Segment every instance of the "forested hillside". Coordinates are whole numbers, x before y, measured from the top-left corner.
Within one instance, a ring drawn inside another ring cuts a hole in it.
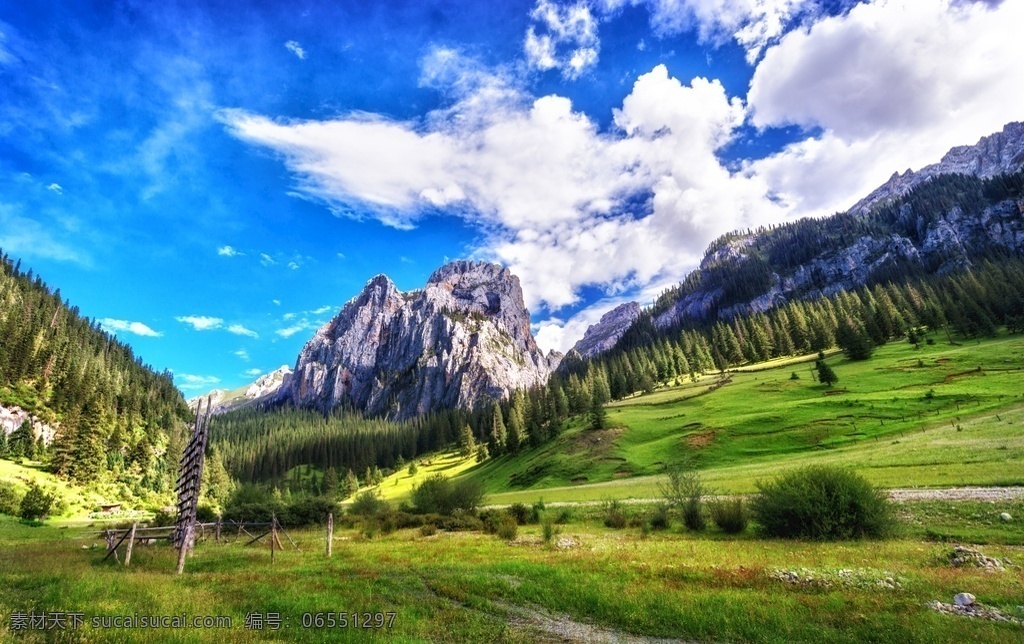
[[[1021,253],[1022,220],[1019,201],[1024,193],[1024,171],[985,179],[967,175],[940,175],[895,199],[877,206],[867,215],[847,213],[724,235],[710,244],[700,267],[676,286],[661,294],[650,311],[659,326],[673,326],[693,317],[716,319],[749,310],[762,310],[794,298],[812,298],[854,288],[933,274],[970,266],[973,261],[989,256]]]
[[[189,412],[169,373],[157,374],[137,357],[129,346],[115,339],[61,298],[60,290],[53,291],[37,276],[20,270],[20,264],[0,252],[0,405],[22,407],[56,428],[57,432],[48,446],[39,441],[37,457],[47,462],[54,472],[80,483],[106,478],[121,482],[136,492],[166,490],[174,476],[183,443],[184,422]]]

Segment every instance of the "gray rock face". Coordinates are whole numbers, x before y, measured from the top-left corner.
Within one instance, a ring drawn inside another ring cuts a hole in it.
[[[937,175],[954,173],[975,175],[984,178],[1017,171],[1024,167],[1024,122],[1015,122],[1005,125],[1003,131],[981,138],[977,144],[954,147],[938,163],[927,166],[915,172],[909,169],[902,174],[897,172],[884,184],[854,205],[850,211],[864,215],[874,206],[904,194],[916,186]]]
[[[899,230],[912,230],[911,238],[897,234],[858,237],[840,250],[825,253],[781,274],[773,272],[770,285],[764,293],[746,302],[720,306],[721,289],[698,288],[654,315],[654,323],[663,329],[686,319],[703,319],[715,314],[721,319],[762,312],[796,298],[811,299],[863,286],[880,268],[905,263],[923,264],[940,274],[971,265],[971,258],[992,250],[1024,252],[1024,199],[1008,199],[971,215],[955,207],[929,221],[914,220],[908,205],[901,212]],[[899,174],[856,205],[852,212],[864,214],[874,206],[901,195],[925,181],[941,174],[964,173],[986,177],[1024,169],[1024,123],[1010,123],[1000,132],[984,138],[976,145],[953,148],[940,161],[917,172]],[[748,257],[749,248],[757,239],[756,233],[730,240],[702,260],[701,269],[738,264]]]
[[[298,405],[326,410],[346,405],[370,414],[402,419],[442,408],[473,406],[481,400],[506,398],[513,390],[544,383],[561,358],[555,353],[544,356],[534,341],[518,278],[501,266],[480,262],[457,261],[444,266],[431,275],[424,289],[401,294],[387,276],[378,275],[302,348],[293,373],[285,380],[277,398]]]
[[[17,406],[8,407],[0,406],[0,432],[9,435],[21,427],[26,420],[30,422],[36,439],[42,438],[45,445],[49,445],[52,441],[58,427],[51,426],[38,417]]]
[[[634,321],[640,316],[641,310],[639,304],[635,302],[629,302],[620,305],[604,314],[597,324],[589,326],[583,338],[576,343],[573,348],[582,358],[589,358],[597,355],[612,348]]]

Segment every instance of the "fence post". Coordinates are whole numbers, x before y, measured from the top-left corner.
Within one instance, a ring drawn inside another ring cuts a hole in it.
[[[137,525],[137,521],[132,524],[130,533],[126,552],[124,566],[129,567],[132,551],[132,550],[135,539]]]
[[[276,518],[276,514],[272,514],[271,529],[271,558],[272,564],[274,563],[275,551],[276,539],[277,541],[276,530],[277,522]]]
[[[333,513],[329,513],[328,517],[327,528],[326,555],[328,559],[332,556],[333,534]]]

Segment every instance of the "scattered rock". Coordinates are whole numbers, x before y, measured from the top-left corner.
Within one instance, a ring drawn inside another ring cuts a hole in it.
[[[972,606],[976,604],[976,599],[974,595],[970,593],[959,593],[954,596],[954,604],[958,606]]]
[[[993,607],[989,607],[977,602],[974,596],[969,593],[959,593],[954,598],[954,604],[946,604],[936,600],[928,602],[927,606],[940,613],[1014,624],[1024,626],[1024,620],[1008,615]],[[970,603],[960,604],[964,597],[969,598]]]
[[[902,584],[892,572],[867,569],[814,570],[801,568],[793,570],[786,570],[776,569],[769,573],[769,577],[791,585],[826,588],[839,587],[891,590],[902,589]]]
[[[1000,519],[1005,522],[1009,522],[1012,521],[1012,516],[1008,513],[1004,512],[1000,514]]]
[[[951,564],[955,567],[972,567],[984,569],[989,572],[1001,572],[1005,570],[1004,565],[1004,560],[988,557],[978,550],[971,549],[956,544],[950,556]]]
[[[579,542],[569,537],[559,537],[555,544],[558,549],[570,549],[575,548],[579,546]]]

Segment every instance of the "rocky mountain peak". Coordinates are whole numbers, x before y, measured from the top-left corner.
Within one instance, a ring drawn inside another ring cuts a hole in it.
[[[484,400],[506,397],[512,390],[544,383],[558,360],[543,356],[532,336],[519,280],[507,268],[484,262],[456,261],[435,270],[423,289],[402,294],[386,276],[378,275],[305,345],[297,360],[295,370],[282,387],[277,399],[326,410],[345,404],[371,414],[402,418],[454,406],[471,407]]]
[[[597,323],[590,326],[585,333],[583,338],[576,343],[572,350],[577,352],[583,358],[589,358],[597,355],[612,348],[631,325],[641,314],[640,305],[636,302],[628,302],[620,305],[604,314]]]
[[[859,214],[866,214],[875,206],[902,195],[931,178],[943,174],[968,174],[986,178],[1005,173],[1012,173],[1024,168],[1024,122],[1012,122],[1005,125],[1002,131],[983,137],[975,145],[964,145],[951,148],[938,163],[926,166],[915,172],[909,169],[902,174],[895,172],[887,182],[856,203],[850,211]]]

